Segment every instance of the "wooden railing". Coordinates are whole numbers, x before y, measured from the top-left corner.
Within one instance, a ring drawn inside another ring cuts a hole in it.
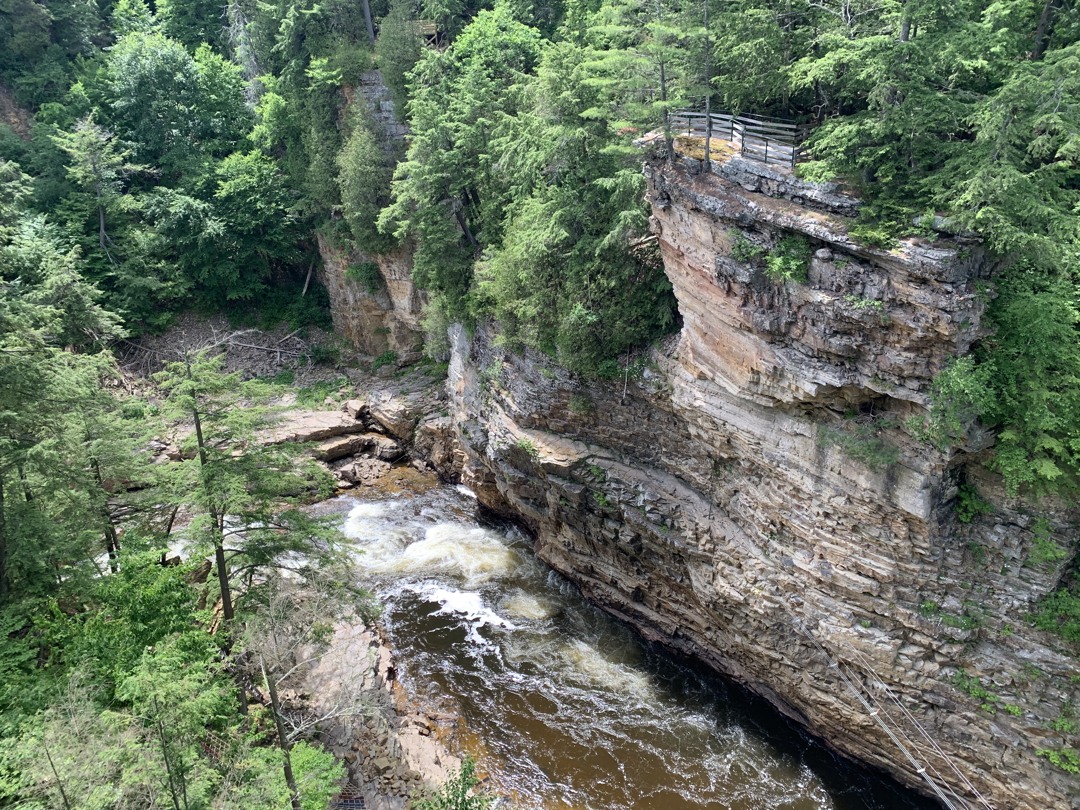
[[[768,164],[793,166],[805,158],[804,142],[810,126],[763,116],[736,115],[726,112],[719,112],[708,115],[712,120],[712,137],[726,140],[737,146],[742,156]],[[705,113],[686,110],[671,113],[670,124],[673,135],[685,135],[704,138],[707,130],[707,119]]]

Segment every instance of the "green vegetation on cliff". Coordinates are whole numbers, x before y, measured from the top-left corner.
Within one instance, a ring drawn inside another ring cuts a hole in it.
[[[581,375],[613,376],[628,352],[673,328],[677,309],[648,225],[636,138],[685,104],[783,116],[814,125],[804,177],[845,180],[866,202],[852,234],[883,248],[905,233],[926,237],[925,216],[939,214],[946,228],[981,233],[1001,269],[987,290],[995,333],[941,372],[932,392],[936,409],[922,435],[939,444],[961,441],[969,420],[980,418],[999,434],[991,462],[1014,492],[1075,494],[1080,468],[1080,6],[1049,0],[971,0],[945,5],[918,1],[622,0],[351,2],[332,0],[105,2],[7,0],[0,10],[0,163],[0,624],[5,630],[0,706],[5,762],[0,801],[69,802],[27,751],[55,750],[73,770],[99,750],[104,765],[77,777],[95,785],[169,785],[169,757],[190,764],[193,804],[223,788],[200,753],[205,733],[234,734],[248,763],[281,757],[265,740],[237,733],[235,685],[220,666],[229,645],[212,638],[187,570],[156,565],[177,503],[188,503],[217,549],[229,515],[263,526],[292,517],[308,542],[319,535],[283,509],[297,495],[285,459],[216,448],[223,477],[213,481],[195,463],[177,466],[192,476],[164,502],[140,495],[168,488],[140,486],[153,472],[139,458],[151,405],[117,396],[111,347],[129,333],[163,328],[177,312],[193,306],[268,317],[313,317],[298,291],[316,259],[315,234],[370,255],[406,244],[415,254],[414,279],[429,292],[430,351],[437,352],[448,322],[494,318],[510,347],[539,349]],[[357,88],[377,65],[410,132],[404,145],[390,137]],[[1075,641],[1077,587],[1068,586],[1043,604],[1036,622]],[[778,281],[804,276],[809,246],[789,241],[761,260]],[[240,549],[245,572],[298,548],[274,546],[270,530]],[[279,806],[289,792],[276,782],[233,797],[243,805]],[[875,437],[837,434],[831,440],[887,460]],[[364,259],[355,274],[370,289],[379,289],[378,268]],[[416,19],[436,21],[438,46],[423,41]],[[77,740],[60,727],[62,713],[79,718]],[[185,391],[187,369],[172,370],[171,389]],[[365,10],[379,29],[373,44]]]
[[[181,306],[252,307],[269,288],[300,281],[313,260],[314,230],[365,252],[384,252],[406,239],[416,251],[415,278],[431,294],[428,318],[434,353],[447,322],[495,317],[509,345],[538,347],[580,373],[610,375],[625,350],[671,329],[676,311],[647,224],[633,136],[663,123],[669,110],[686,104],[778,115],[814,125],[804,177],[845,179],[867,202],[853,233],[883,246],[930,213],[983,235],[1002,266],[988,318],[998,331],[950,374],[969,373],[965,413],[1000,429],[995,465],[1014,488],[1072,490],[1080,470],[1080,362],[1076,308],[1080,135],[1080,11],[1057,2],[849,3],[596,0],[525,3],[377,1],[368,5],[379,33],[373,48],[361,3],[323,2],[230,3],[224,11],[195,0],[178,0],[149,9],[141,0],[94,6],[21,0],[0,11],[0,81],[34,114],[29,142],[0,126],[0,156],[32,177],[32,203],[66,244],[79,247],[78,273],[102,289],[105,305],[133,329],[160,326]],[[404,154],[360,102],[345,107],[365,72],[378,64],[412,133]],[[416,19],[435,20],[440,48],[426,43]],[[769,269],[780,278],[796,271],[774,256]]]

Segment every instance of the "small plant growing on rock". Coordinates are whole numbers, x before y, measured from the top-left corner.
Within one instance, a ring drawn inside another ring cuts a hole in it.
[[[1029,557],[1029,562],[1036,565],[1043,564],[1053,564],[1059,562],[1068,556],[1068,552],[1053,540],[1053,530],[1048,520],[1041,517],[1035,520],[1033,528],[1033,536],[1032,551]]]
[[[952,681],[953,685],[966,694],[976,700],[981,702],[980,708],[991,713],[996,713],[997,705],[1001,700],[998,696],[984,688],[979,678],[967,675],[963,670],[958,670]]]
[[[993,512],[993,508],[990,503],[981,498],[976,488],[966,484],[958,488],[956,500],[956,511],[958,520],[962,523],[971,523],[979,514],[989,514]]]
[[[734,229],[728,232],[729,239],[731,240],[731,256],[737,261],[745,263],[749,263],[762,256],[767,252],[766,248],[755,243],[750,240],[740,231]]]
[[[606,479],[606,472],[599,466],[591,464],[588,468],[591,475],[599,481],[603,483]]]
[[[809,242],[801,236],[788,236],[780,239],[775,247],[766,258],[766,264],[765,271],[771,280],[778,283],[792,281],[801,283],[806,281],[812,250]]]
[[[892,422],[876,420],[864,421],[852,418],[839,428],[824,424],[818,431],[818,444],[823,447],[838,447],[850,458],[863,464],[874,472],[881,472],[899,460],[899,450],[879,436],[882,430],[893,425]]]
[[[383,278],[376,263],[370,261],[366,261],[356,265],[350,265],[346,270],[345,275],[346,279],[363,285],[369,294],[373,295],[379,290],[383,283]]]
[[[374,359],[372,363],[371,372],[374,373],[380,368],[387,365],[393,365],[397,363],[398,359],[396,352],[392,350],[388,350]]]
[[[569,398],[568,407],[571,412],[581,415],[587,415],[593,412],[593,403],[587,396],[575,394]]]
[[[1035,753],[1039,756],[1047,758],[1053,765],[1071,774],[1080,774],[1080,753],[1073,749],[1067,748],[1060,749],[1040,749]]]
[[[540,453],[535,443],[529,437],[521,437],[515,444],[516,447],[524,451],[531,459],[536,460],[539,458]]]

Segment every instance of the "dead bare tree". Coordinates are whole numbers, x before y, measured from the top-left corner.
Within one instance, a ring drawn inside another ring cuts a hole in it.
[[[277,732],[277,743],[283,754],[283,768],[294,808],[299,810],[299,795],[293,773],[290,753],[294,743],[335,722],[374,714],[378,705],[368,696],[365,677],[338,673],[329,679],[313,677],[321,663],[337,657],[343,662],[344,635],[350,625],[360,622],[359,615],[370,602],[370,595],[342,584],[356,581],[356,576],[348,567],[335,570],[321,571],[304,580],[272,573],[259,585],[255,598],[259,607],[247,621],[243,644],[253,680],[262,686],[264,700],[270,704]]]

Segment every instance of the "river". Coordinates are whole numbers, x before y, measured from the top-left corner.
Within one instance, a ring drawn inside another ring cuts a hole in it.
[[[398,657],[399,677],[409,692],[459,715],[465,727],[463,742],[502,793],[523,810],[923,810],[937,806],[828,752],[760,700],[698,666],[679,660],[587,603],[575,588],[534,556],[528,538],[514,525],[483,519],[471,493],[461,487],[435,486],[407,476],[388,487],[343,495],[321,504],[320,511],[343,515],[345,532],[362,552],[360,565],[385,608],[383,619]]]

